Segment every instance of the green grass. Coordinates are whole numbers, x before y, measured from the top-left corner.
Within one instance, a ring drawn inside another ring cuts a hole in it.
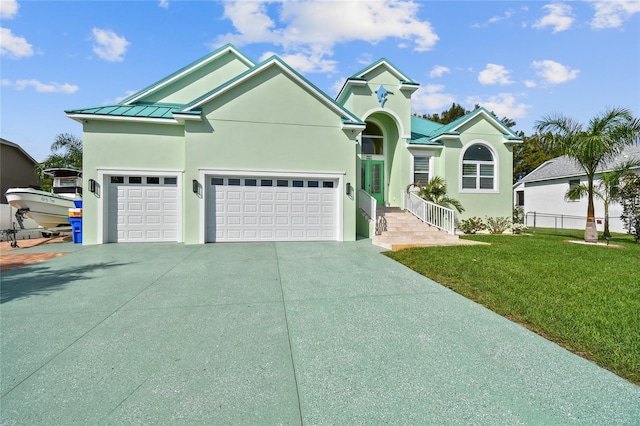
[[[486,235],[463,237],[469,239],[492,243],[490,245],[418,248],[386,253],[390,257],[414,270],[512,320],[522,324],[532,330],[636,384],[640,384],[640,244],[636,244],[630,236],[614,235],[610,243],[624,248],[601,247],[567,243],[568,239],[582,239],[583,231],[563,231],[555,236],[552,230],[538,230],[535,235],[505,236]]]

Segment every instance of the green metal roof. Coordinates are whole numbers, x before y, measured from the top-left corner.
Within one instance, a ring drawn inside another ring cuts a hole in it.
[[[184,105],[180,104],[154,103],[149,103],[141,102],[130,105],[122,105],[120,104],[71,110],[64,110],[68,114],[80,114],[121,117],[129,117],[167,119],[174,119],[173,114],[177,113],[195,115],[200,115],[201,109],[195,109],[187,112],[183,112]]]
[[[427,145],[443,145],[437,140],[445,136],[459,136],[458,127],[480,113],[485,113],[494,119],[504,132],[503,135],[506,140],[517,142],[523,140],[492,114],[484,108],[481,107],[445,125],[415,116],[411,116],[411,138],[408,144]]]

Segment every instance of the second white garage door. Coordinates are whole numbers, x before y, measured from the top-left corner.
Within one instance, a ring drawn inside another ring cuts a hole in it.
[[[207,214],[207,242],[259,241],[311,241],[338,240],[338,217],[342,214],[338,210],[338,180],[328,179],[300,178],[208,177],[207,182],[206,206]]]

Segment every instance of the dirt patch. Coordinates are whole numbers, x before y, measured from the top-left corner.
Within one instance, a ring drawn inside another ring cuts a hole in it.
[[[54,244],[64,242],[69,242],[73,239],[69,236],[60,236],[62,237],[18,240],[18,248],[11,247],[11,241],[0,242],[0,272],[4,272],[10,270],[42,262],[50,259],[68,254],[68,252],[38,253],[29,253],[21,252],[22,249],[47,244]]]
[[[597,246],[613,248],[624,248],[624,246],[615,244],[611,244],[600,242],[592,243],[594,242],[587,242],[583,240],[564,240],[564,241],[569,243],[586,245],[593,246]]]
[[[59,252],[55,253],[0,253],[0,272],[3,272],[38,263],[57,257],[69,254],[68,252]]]

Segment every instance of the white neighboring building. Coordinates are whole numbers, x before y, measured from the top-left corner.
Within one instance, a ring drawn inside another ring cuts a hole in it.
[[[534,217],[536,227],[574,229],[584,229],[586,220],[587,206],[587,198],[584,197],[577,201],[565,201],[565,194],[571,185],[583,183],[587,183],[586,175],[574,161],[566,156],[560,156],[544,163],[514,185],[514,204],[524,208],[526,225],[531,229],[534,225]],[[602,167],[599,171],[610,171],[630,160],[640,161],[640,146],[633,146],[625,149],[619,157]],[[621,205],[616,202],[612,202],[609,207],[610,232],[627,233],[620,218],[622,211]],[[599,232],[604,231],[604,206],[602,200],[594,196],[596,223]],[[594,184],[598,182],[599,174],[596,174]],[[635,172],[640,173],[639,166]]]

